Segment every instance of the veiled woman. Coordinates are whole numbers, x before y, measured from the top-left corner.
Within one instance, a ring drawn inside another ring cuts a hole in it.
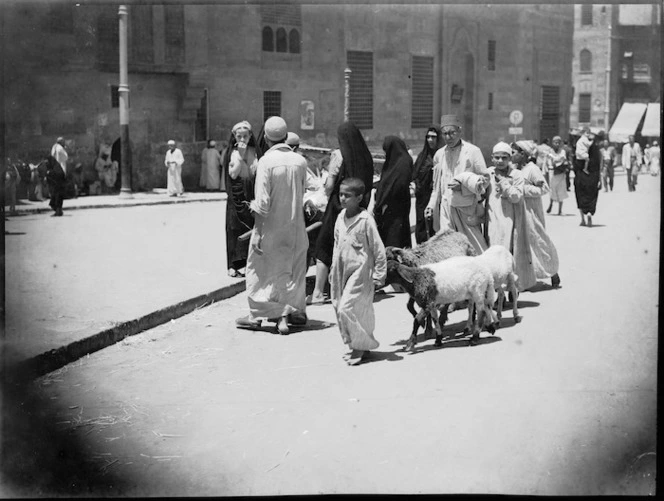
[[[416,217],[415,234],[416,241],[418,244],[427,240],[435,233],[432,225],[427,223],[424,215],[424,211],[430,199],[433,188],[433,159],[435,152],[444,145],[440,128],[432,125],[428,128],[423,148],[416,160],[414,164],[413,175],[413,179],[415,186],[415,213]]]
[[[595,214],[598,196],[601,186],[601,166],[602,156],[599,145],[603,141],[604,137],[603,132],[599,132],[593,140],[588,149],[588,164],[587,169],[580,168],[581,166],[580,162],[575,162],[575,176],[574,180],[576,201],[581,217],[581,226],[592,226],[592,216]],[[587,224],[584,217],[587,216]]]
[[[411,248],[410,223],[409,218],[411,201],[410,192],[410,184],[413,168],[413,162],[405,142],[397,136],[390,135],[385,137],[383,146],[386,156],[381,175],[375,195],[374,216],[384,246],[391,246],[405,248]]]
[[[254,181],[256,173],[257,164],[256,145],[249,122],[243,121],[236,124],[232,129],[228,147],[226,148],[223,160],[223,170],[226,176],[227,197],[226,220],[226,239],[228,274],[232,277],[243,276],[241,269],[246,267],[249,245],[249,239],[239,240],[240,236],[253,228],[254,219],[249,208],[249,203],[254,197]]]
[[[361,179],[367,188],[373,186],[373,159],[360,130],[352,122],[344,122],[337,128],[337,136],[339,144],[339,149],[332,152],[328,169],[328,176],[325,188],[328,201],[316,245],[316,278],[315,285],[312,295],[307,299],[307,304],[323,303],[325,300],[324,293],[331,264],[334,245],[334,228],[337,217],[341,210],[340,202],[338,197],[340,184],[343,179],[349,177],[355,177]],[[367,209],[371,196],[371,189],[367,190],[360,206]]]

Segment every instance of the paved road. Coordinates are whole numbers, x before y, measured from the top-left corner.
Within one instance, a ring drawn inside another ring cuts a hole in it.
[[[510,312],[493,338],[484,332],[481,345],[472,348],[459,336],[466,313],[454,311],[445,329],[452,336],[441,349],[422,338],[415,353],[401,351],[411,325],[403,294],[390,293],[376,298],[377,336],[381,343],[369,363],[348,368],[342,361],[343,348],[330,304],[309,308],[310,326],[287,337],[235,329],[233,321],[248,309],[244,293],[118,343],[45,376],[14,398],[33,414],[6,415],[5,424],[16,445],[29,443],[37,455],[16,454],[30,461],[11,461],[5,484],[10,493],[183,496],[360,493],[494,493],[547,495],[654,494],[660,206],[660,179],[642,176],[636,193],[627,193],[624,176],[618,176],[616,192],[601,195],[594,228],[579,228],[573,197],[566,202],[565,215],[548,217],[547,225],[560,254],[562,289],[552,290],[545,284],[520,296],[521,323],[513,324]],[[189,239],[182,238],[170,244],[187,246]]]

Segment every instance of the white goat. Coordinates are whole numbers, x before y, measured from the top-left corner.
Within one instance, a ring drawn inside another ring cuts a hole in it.
[[[515,323],[521,322],[521,318],[518,313],[517,301],[518,295],[517,281],[518,277],[514,272],[515,265],[513,257],[507,248],[501,245],[493,245],[476,258],[482,262],[491,270],[494,282],[494,286],[497,293],[497,304],[495,318],[493,312],[491,312],[491,324],[489,330],[492,334],[499,325],[502,318],[502,312],[505,299],[505,288],[513,295],[513,316]]]
[[[416,343],[417,325],[428,315],[432,318],[436,335],[435,345],[442,345],[442,331],[438,316],[438,308],[443,305],[468,300],[469,317],[464,332],[472,334],[470,344],[476,344],[479,339],[480,326],[484,324],[485,315],[489,315],[495,301],[493,274],[484,261],[468,256],[457,256],[440,262],[419,267],[409,267],[392,260],[388,260],[386,283],[401,285],[421,308],[415,319],[413,331],[405,349],[412,349]],[[474,322],[472,312],[476,305],[480,306]]]

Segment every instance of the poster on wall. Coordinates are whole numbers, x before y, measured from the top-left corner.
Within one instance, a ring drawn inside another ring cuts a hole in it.
[[[303,130],[314,130],[314,121],[315,117],[314,110],[314,102],[309,100],[302,100],[300,106],[301,123],[300,128]]]

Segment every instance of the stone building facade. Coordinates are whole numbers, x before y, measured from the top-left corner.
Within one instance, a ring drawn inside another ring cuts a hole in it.
[[[163,156],[168,138],[184,144],[186,159],[183,176],[186,186],[195,186],[201,157],[196,152],[207,138],[225,141],[233,124],[246,118],[257,131],[266,116],[280,114],[304,142],[315,146],[336,147],[336,128],[344,119],[345,68],[351,69],[349,118],[360,126],[373,151],[379,151],[385,134],[401,135],[416,153],[421,149],[428,124],[439,122],[441,114],[458,113],[464,121],[464,137],[478,145],[487,156],[498,138],[511,139],[509,113],[516,109],[523,113],[522,137],[537,139],[561,133],[569,129],[574,5],[411,4],[326,4],[179,5],[169,4],[129,4],[129,73],[130,131],[133,171],[132,188],[137,191],[166,185]],[[74,158],[85,166],[93,164],[102,142],[111,143],[119,136],[118,103],[118,5],[51,3],[15,3],[5,9],[2,29],[7,41],[5,52],[6,152],[33,158],[49,149],[58,135],[68,138]]]
[[[574,6],[575,18],[573,73],[574,96],[570,108],[570,127],[588,126],[608,130],[625,102],[660,102],[661,95],[661,4],[583,4]]]

